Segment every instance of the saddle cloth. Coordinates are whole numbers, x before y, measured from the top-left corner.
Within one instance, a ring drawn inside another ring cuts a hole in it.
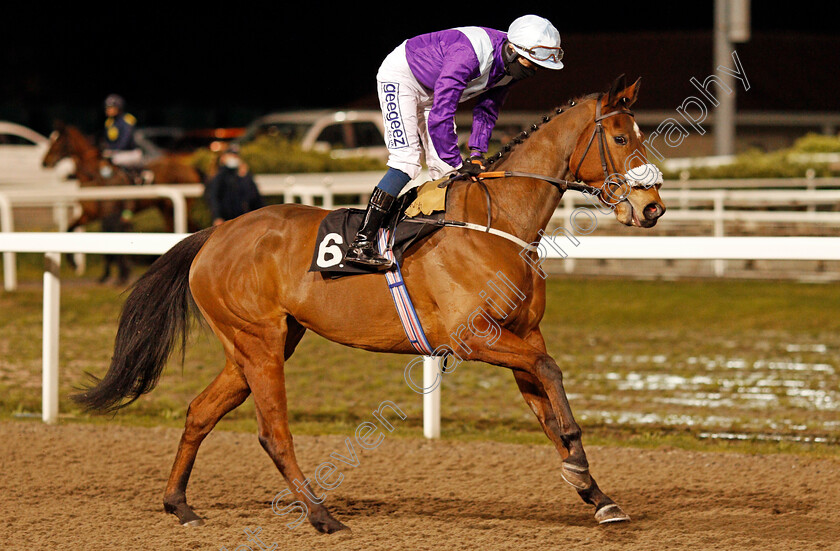
[[[411,190],[399,198],[401,202],[394,215],[384,223],[395,262],[401,264],[404,256],[413,244],[441,228],[433,223],[412,220],[416,215],[423,214],[425,219],[441,220],[444,216],[446,188],[437,188],[438,181],[431,181]],[[331,212],[324,218],[319,227],[309,272],[322,272],[326,276],[333,278],[359,274],[376,273],[375,269],[343,262],[343,258],[353,241],[365,214],[365,210],[353,208],[341,208]]]

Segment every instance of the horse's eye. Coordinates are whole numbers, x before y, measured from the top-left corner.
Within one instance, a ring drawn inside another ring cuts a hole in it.
[[[616,136],[615,135],[614,140],[618,145],[625,145],[627,144],[627,140],[625,136]]]

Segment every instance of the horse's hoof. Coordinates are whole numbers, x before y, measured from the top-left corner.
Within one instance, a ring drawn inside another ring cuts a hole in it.
[[[318,523],[315,527],[319,532],[329,534],[345,530],[350,532],[350,528],[339,521],[334,519],[330,519],[329,521]]]
[[[310,516],[310,522],[317,531],[323,533],[330,534],[344,530],[350,531],[349,527],[334,518],[327,512],[325,515],[321,515],[317,517]]]
[[[195,513],[190,506],[183,502],[172,504],[165,503],[164,508],[166,512],[175,515],[182,526],[186,526],[195,527],[204,525],[204,520]]]
[[[630,518],[617,504],[613,503],[601,507],[595,514],[595,518],[599,524],[605,524],[609,523],[629,521]]]

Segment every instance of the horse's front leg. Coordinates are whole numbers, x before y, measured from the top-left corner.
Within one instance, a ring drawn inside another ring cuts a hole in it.
[[[82,204],[82,212],[80,216],[70,223],[66,230],[68,232],[74,232],[78,228],[83,227],[96,217],[96,212],[89,207],[90,203],[87,202]],[[67,253],[66,256],[68,264],[73,270],[77,269],[77,265],[75,255],[72,253]]]
[[[611,499],[601,491],[590,474],[589,467],[581,437],[581,430],[574,418],[564,389],[561,370],[554,360],[547,354],[542,336],[537,331],[524,340],[502,328],[501,333],[491,342],[472,335],[463,342],[469,349],[467,359],[478,360],[512,369],[523,397],[536,415],[548,437],[553,441],[563,460],[561,473],[564,479],[575,488],[584,501],[595,506],[597,521],[601,523],[629,520],[629,516]]]

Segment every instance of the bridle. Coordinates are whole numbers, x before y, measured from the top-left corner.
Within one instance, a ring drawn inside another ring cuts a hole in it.
[[[627,114],[634,118],[634,113],[630,109],[620,108],[604,114],[601,113],[601,100],[605,94],[599,94],[596,101],[595,120],[595,126],[590,136],[583,154],[573,174],[573,181],[532,173],[517,171],[491,171],[478,174],[474,179],[479,182],[484,179],[489,179],[513,177],[521,177],[537,179],[550,183],[562,193],[568,190],[572,190],[591,195],[599,195],[602,189],[582,182],[579,178],[579,171],[597,136],[598,140],[599,155],[605,182],[609,181],[611,176],[620,176],[617,166],[607,144],[606,133],[602,123],[603,119],[622,114]],[[441,183],[438,187],[444,187],[453,181],[466,178],[468,176],[459,174]]]
[[[82,161],[89,161],[98,159],[101,155],[96,147],[91,147],[85,151],[80,151],[78,145],[74,146],[73,141],[74,139],[69,130],[63,129],[55,131],[57,134],[51,144],[51,148],[60,142],[60,144],[55,154],[58,155],[58,160],[65,158],[71,158],[76,157]]]
[[[79,140],[66,128],[54,132],[55,136],[51,140],[50,148],[57,147],[52,153],[56,158],[56,162],[66,158],[72,158],[76,165],[76,174],[81,173],[91,180],[111,178],[100,173],[99,161],[104,158],[97,146],[89,146],[86,150],[80,151]],[[106,159],[111,167],[125,176],[130,180],[131,178],[122,167],[113,164],[110,159]],[[96,165],[91,168],[91,164]]]
[[[595,120],[595,126],[582,156],[574,173],[575,180],[579,181],[579,171],[596,137],[598,138],[598,143],[601,166],[604,173],[605,181],[609,180],[611,175],[619,174],[618,167],[613,158],[606,141],[606,133],[603,127],[602,121],[607,118],[621,114],[627,114],[634,118],[634,113],[628,109],[620,108],[605,114],[601,114],[601,100],[604,94],[600,94],[597,99],[596,103]]]
[[[601,164],[604,175],[604,186],[609,182],[612,175],[622,179],[622,174],[617,172],[617,166],[607,144],[606,133],[602,123],[604,119],[622,114],[627,114],[634,118],[634,113],[627,108],[619,108],[605,114],[601,114],[601,100],[605,94],[599,94],[596,101],[595,120],[595,126],[590,136],[583,154],[573,174],[574,181],[567,180],[538,174],[516,171],[498,171],[482,172],[475,176],[469,176],[463,173],[455,175],[439,183],[438,187],[442,188],[457,180],[469,179],[478,183],[484,192],[487,204],[487,222],[485,226],[443,219],[438,220],[420,217],[406,218],[406,220],[443,226],[458,226],[490,233],[494,233],[530,250],[536,250],[535,245],[526,243],[517,237],[495,229],[491,228],[491,215],[490,194],[483,180],[513,177],[519,177],[536,179],[544,181],[554,186],[561,194],[568,190],[572,190],[591,195],[597,196],[602,192],[602,188],[589,185],[579,180],[579,170],[597,137]],[[608,171],[611,167],[613,172]]]
[[[50,142],[48,150],[49,157],[51,160],[53,166],[63,159],[71,156],[71,152],[69,144],[69,140],[63,131],[55,130],[50,137]]]

